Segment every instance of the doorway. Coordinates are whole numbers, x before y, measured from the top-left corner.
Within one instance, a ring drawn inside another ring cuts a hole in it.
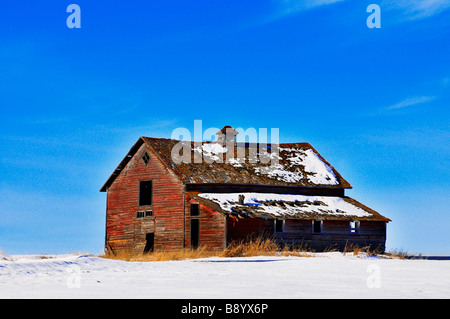
[[[144,253],[154,252],[154,233],[147,233],[146,236],[146,244],[144,249]]]
[[[191,242],[190,242],[192,250],[193,249],[197,249],[199,245],[199,219],[191,219],[190,232],[191,238]]]

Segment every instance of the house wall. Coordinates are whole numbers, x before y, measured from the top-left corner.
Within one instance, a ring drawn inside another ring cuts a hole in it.
[[[274,233],[274,221],[271,219],[247,218],[243,219],[231,218],[227,218],[227,244],[234,242],[244,241],[260,236],[267,236],[271,237]]]
[[[185,248],[191,248],[191,220],[195,219],[199,219],[199,247],[206,246],[211,249],[215,249],[219,250],[224,249],[226,244],[225,239],[226,232],[225,227],[225,216],[199,203],[199,216],[190,216],[190,207],[193,203],[197,204],[199,202],[185,195]]]
[[[159,250],[183,248],[183,240],[184,186],[174,174],[158,159],[156,154],[144,144],[143,144],[112,184],[107,191],[106,238],[105,243],[106,249],[111,249],[115,252],[121,250],[126,250],[136,253],[142,253],[146,244],[146,233],[154,233],[154,249]],[[153,200],[152,205],[144,206],[139,206],[139,184],[140,180],[153,180]],[[153,209],[153,216],[141,218],[136,217],[138,211],[144,211]],[[150,161],[146,166],[141,158],[146,150],[150,157]]]
[[[281,245],[288,245],[297,248],[302,248],[317,251],[322,251],[332,249],[343,250],[346,245],[352,244],[361,247],[370,246],[371,249],[376,249],[380,251],[385,251],[386,231],[386,223],[374,221],[360,221],[360,230],[358,234],[350,233],[350,228],[349,221],[339,220],[324,220],[322,226],[322,233],[313,233],[312,224],[312,220],[302,220],[294,219],[285,221],[283,232],[275,232],[274,220],[255,219],[251,218],[236,220],[232,218],[227,218],[227,242],[246,240],[251,236],[255,237],[259,235],[271,236],[275,241]]]

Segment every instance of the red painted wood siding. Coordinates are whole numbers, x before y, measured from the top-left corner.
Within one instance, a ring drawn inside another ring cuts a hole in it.
[[[144,144],[143,144],[107,191],[106,241],[106,248],[115,250],[124,249],[132,250],[136,253],[142,252],[145,245],[145,233],[155,233],[154,250],[177,249],[183,248],[183,238],[184,186],[174,174],[158,159],[156,154]],[[140,180],[153,180],[153,201],[151,206],[139,206],[139,184]],[[143,210],[153,210],[153,217],[136,218],[136,212]],[[142,160],[145,151],[151,156],[147,167]]]
[[[189,249],[191,236],[190,231],[190,225],[191,219],[199,219],[199,247],[203,246],[207,246],[212,249],[225,249],[225,216],[220,213],[210,209],[202,204],[199,204],[199,216],[190,216],[190,207],[191,203],[199,203],[186,195],[185,215],[186,216],[185,220],[186,226],[185,247]]]

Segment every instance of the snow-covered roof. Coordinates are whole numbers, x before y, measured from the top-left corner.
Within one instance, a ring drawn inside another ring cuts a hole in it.
[[[294,186],[306,186],[313,187],[317,186],[351,188],[350,184],[308,143],[293,143],[276,145],[279,151],[275,152],[275,146],[269,144],[263,148],[256,144],[240,143],[231,151],[219,143],[207,142],[202,143],[186,142],[192,155],[187,157],[190,162],[174,161],[172,150],[179,141],[166,139],[143,138],[157,153],[161,154],[161,158],[186,183],[221,183],[285,185]],[[238,152],[239,147],[244,150],[245,155],[241,156]],[[194,159],[201,159],[197,163]],[[276,159],[276,164],[272,159]]]
[[[145,144],[156,153],[157,157],[185,184],[240,184],[263,185],[339,188],[353,188],[309,143],[260,144],[239,143],[231,150],[219,143],[209,142],[198,143],[194,142],[182,142],[185,147],[180,152],[174,151],[180,149],[180,140],[159,138],[141,137],[130,150],[100,190],[105,192],[143,144]],[[186,157],[189,161],[179,160]],[[244,154],[238,153],[243,150]]]
[[[206,205],[227,215],[242,218],[254,217],[261,218],[298,219],[320,219],[369,220],[390,221],[386,218],[375,211],[365,206],[353,199],[346,197],[318,196],[262,193],[198,193],[196,194],[188,193],[188,195]]]

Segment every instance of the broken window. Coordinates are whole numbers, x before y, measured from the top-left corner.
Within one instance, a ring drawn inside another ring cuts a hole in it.
[[[145,152],[142,158],[143,161],[146,166],[147,166],[148,162],[150,161],[150,157],[148,153],[146,152]]]
[[[277,219],[276,221],[275,219],[275,232],[283,232],[284,230],[284,220]]]
[[[350,221],[350,233],[354,234],[358,234],[360,229],[360,222],[358,221]]]
[[[323,224],[321,220],[313,220],[313,233],[322,233],[322,224]]]
[[[191,203],[190,208],[190,216],[199,216],[199,204],[197,203]]]
[[[149,181],[140,181],[139,186],[139,206],[152,205],[152,182],[151,180]]]

